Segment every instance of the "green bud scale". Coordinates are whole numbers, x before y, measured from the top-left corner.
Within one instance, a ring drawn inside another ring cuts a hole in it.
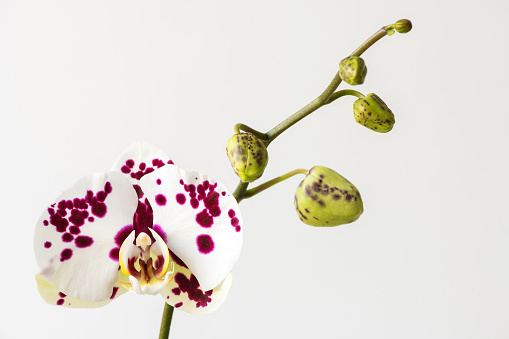
[[[351,85],[358,85],[363,83],[367,73],[367,68],[363,59],[357,56],[349,56],[341,61],[339,65],[339,73],[342,80]]]
[[[359,99],[354,102],[353,108],[355,120],[360,124],[374,131],[382,133],[388,132],[392,129],[395,122],[394,114],[392,112],[382,100],[374,93],[371,93],[363,98]]]
[[[264,144],[257,137],[250,133],[239,133],[232,136],[228,141],[226,151],[231,164],[235,172],[243,182],[252,182],[261,177],[268,163],[268,153]]]
[[[363,205],[359,191],[346,179],[334,171],[328,168],[320,166],[314,166],[308,173],[305,178],[299,185],[296,191],[294,201],[296,210],[301,221],[308,225],[320,227],[324,227],[336,226],[352,222],[358,219],[363,211]]]

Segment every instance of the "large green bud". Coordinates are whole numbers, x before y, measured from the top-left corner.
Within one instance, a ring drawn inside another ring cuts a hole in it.
[[[228,141],[226,150],[228,157],[235,172],[243,182],[251,182],[261,177],[268,163],[268,153],[264,144],[256,137],[250,133],[239,133],[232,136]]]
[[[359,191],[346,179],[334,171],[328,168],[320,166],[314,166],[308,173],[305,178],[299,185],[296,191],[294,201],[296,210],[301,221],[308,225],[321,227],[336,226],[352,222],[358,219],[363,211],[363,205]]]
[[[358,85],[363,83],[367,72],[367,68],[363,59],[359,57],[355,56],[351,56],[342,60],[339,65],[339,73],[342,80],[351,85]]]
[[[388,132],[392,129],[395,122],[394,114],[392,112],[382,100],[374,93],[371,93],[366,96],[355,101],[353,108],[355,120],[360,124],[376,132],[384,133]]]

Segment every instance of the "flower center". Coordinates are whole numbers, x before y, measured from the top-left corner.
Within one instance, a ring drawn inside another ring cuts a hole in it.
[[[170,260],[169,250],[165,243],[157,233],[147,229],[148,234],[145,232],[140,232],[135,238],[135,230],[123,241],[119,255],[119,260],[122,272],[129,277],[130,283],[126,283],[120,282],[124,287],[138,294],[149,294],[154,295],[160,293],[171,279],[170,275],[174,273],[174,264]],[[170,265],[171,262],[171,269],[167,270]]]

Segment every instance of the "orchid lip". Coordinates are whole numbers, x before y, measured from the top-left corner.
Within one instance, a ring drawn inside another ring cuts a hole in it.
[[[121,282],[122,286],[138,294],[149,294],[154,295],[159,293],[173,277],[169,276],[174,273],[174,265],[172,261],[170,265],[170,257],[168,247],[162,238],[155,232],[148,230],[156,241],[152,242],[150,235],[142,232],[137,236],[135,241],[133,241],[135,233],[134,231],[125,239],[121,247],[119,255],[119,260],[122,272],[129,277],[130,284]],[[171,266],[170,270],[167,269]]]

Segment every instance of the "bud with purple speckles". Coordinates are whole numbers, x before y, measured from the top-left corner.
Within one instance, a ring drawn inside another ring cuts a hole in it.
[[[357,56],[349,56],[341,61],[339,65],[339,73],[342,80],[351,85],[359,85],[363,83],[367,73],[367,68],[363,59]]]
[[[376,132],[384,133],[388,132],[392,129],[395,122],[394,114],[392,112],[382,100],[374,93],[371,93],[366,96],[355,101],[353,108],[355,120],[360,124]]]
[[[261,177],[268,163],[268,153],[264,143],[251,133],[239,133],[232,136],[228,141],[226,150],[232,166],[235,172],[243,182],[252,182]]]
[[[334,171],[328,168],[320,166],[314,166],[308,173],[305,178],[299,185],[296,191],[294,201],[296,210],[301,221],[308,225],[322,227],[336,226],[352,222],[358,219],[363,211],[363,203],[359,192],[353,184],[343,177]]]

